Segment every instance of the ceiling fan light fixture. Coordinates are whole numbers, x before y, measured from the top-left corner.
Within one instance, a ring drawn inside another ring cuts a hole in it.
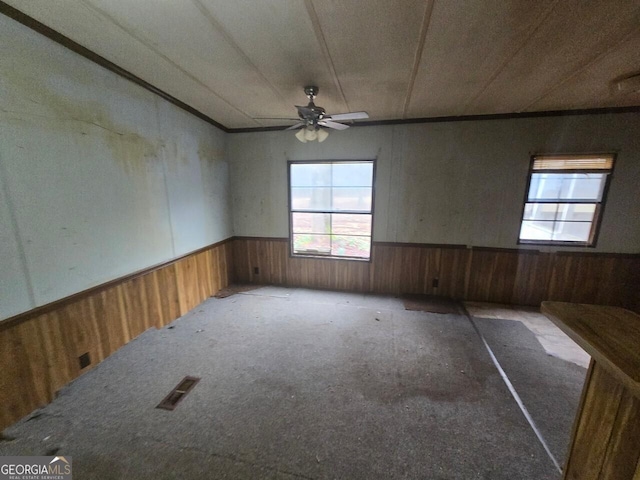
[[[304,129],[304,136],[307,141],[313,141],[317,139],[318,138],[318,134],[314,127],[311,126]]]
[[[299,141],[303,143],[307,143],[307,140],[305,136],[306,129],[300,129],[295,135],[295,136]]]
[[[329,133],[324,129],[319,129],[317,133],[317,139],[319,143],[320,143],[327,139],[329,135]]]
[[[318,142],[322,142],[328,138],[329,134],[326,130],[321,128],[317,126],[308,126],[300,129],[296,132],[295,136],[300,142],[305,143],[317,140]]]

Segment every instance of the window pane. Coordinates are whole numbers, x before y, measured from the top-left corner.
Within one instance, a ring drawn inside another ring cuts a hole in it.
[[[327,234],[331,233],[331,214],[311,213],[294,213],[292,215],[292,225],[293,233],[304,233]]]
[[[363,237],[340,235],[332,235],[332,243],[331,254],[337,256],[343,256],[365,258],[369,258],[370,254],[371,241],[370,237]]]
[[[312,164],[291,164],[291,187],[297,187],[331,186],[331,164],[325,163],[314,163]]]
[[[543,243],[566,242],[578,242],[590,245],[598,220],[598,214],[603,198],[604,190],[613,166],[613,155],[589,154],[585,155],[549,155],[535,156],[533,164],[521,228],[520,239]]]
[[[584,221],[591,222],[594,217],[596,204],[564,204],[528,203],[525,206],[523,220],[538,220],[579,221]]]
[[[293,247],[294,253],[304,253],[320,255],[329,255],[331,252],[331,239],[329,235],[303,234],[293,234]]]
[[[337,163],[333,164],[333,186],[362,186],[364,187],[372,185],[373,175],[373,164],[368,162],[369,163]]]
[[[292,250],[294,254],[369,259],[371,249],[373,178],[374,161],[359,161],[331,162],[327,161],[320,163],[290,163],[291,232]],[[349,211],[363,213],[341,213]]]
[[[552,240],[554,221],[532,221],[524,220],[521,227],[520,238],[522,240],[545,240],[549,241]]]
[[[531,180],[528,198],[529,200],[542,199],[558,199],[559,197],[562,184],[561,179],[561,175],[556,175],[552,177],[550,174],[534,174],[531,175]]]
[[[577,221],[592,222],[594,218],[596,208],[596,204],[564,204],[558,216],[558,221]]]
[[[592,224],[589,222],[556,222],[552,239],[556,241],[573,241],[588,242],[589,240]]]
[[[550,204],[530,203],[525,204],[524,220],[555,220],[558,210],[559,204]]]
[[[600,201],[602,194],[602,190],[604,185],[605,175],[601,174],[573,174],[564,179],[561,192],[561,198],[566,199],[589,200]]]
[[[531,181],[528,198],[530,200],[547,200],[564,199],[600,201],[606,177],[605,174],[582,173],[562,174],[535,173],[531,177]]]
[[[291,200],[292,204],[291,208],[294,210],[314,210],[327,211],[331,210],[331,187],[325,187],[307,188],[303,187],[291,187]]]
[[[332,230],[334,234],[358,235],[369,236],[371,235],[371,222],[372,218],[370,214],[332,214]]]
[[[333,189],[333,210],[336,211],[346,210],[371,212],[372,189],[369,187],[337,187]]]

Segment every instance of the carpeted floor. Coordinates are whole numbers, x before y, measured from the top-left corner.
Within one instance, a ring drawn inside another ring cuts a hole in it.
[[[587,370],[582,367],[547,354],[532,332],[520,322],[509,320],[473,318],[523,402],[546,441],[553,454],[562,466],[566,455],[575,414],[577,410]]]
[[[219,299],[213,298],[161,331],[148,331],[64,389],[53,403],[4,431],[10,441],[0,441],[0,455],[37,455],[54,453],[73,457],[75,479],[255,478],[308,479],[332,478],[357,479],[556,479],[560,477],[499,376],[471,323],[465,316],[405,311],[401,300],[388,297],[267,287]],[[154,408],[186,374],[202,379],[173,412]]]
[[[417,294],[408,294],[401,297],[406,310],[419,311],[431,313],[450,314],[464,315],[465,314],[463,305],[459,302],[447,297],[433,295]]]

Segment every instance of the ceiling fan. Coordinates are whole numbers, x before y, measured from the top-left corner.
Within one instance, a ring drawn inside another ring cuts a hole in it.
[[[320,127],[324,127],[339,130],[345,130],[350,126],[338,122],[348,120],[365,119],[370,117],[366,112],[356,112],[327,115],[324,108],[315,105],[314,100],[318,93],[319,89],[317,86],[305,86],[304,91],[310,102],[305,106],[296,106],[299,118],[299,122],[284,130],[294,130],[299,129],[295,136],[299,140],[304,143],[315,140],[322,143],[328,136],[328,132]]]

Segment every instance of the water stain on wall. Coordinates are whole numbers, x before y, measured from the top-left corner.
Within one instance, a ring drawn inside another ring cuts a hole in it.
[[[162,144],[167,167],[169,172],[176,173],[179,169],[180,164],[187,166],[189,165],[189,158],[184,148],[180,142],[174,138]]]
[[[158,141],[153,141],[143,136],[112,120],[109,114],[99,102],[75,98],[55,91],[46,81],[26,72],[13,71],[4,76],[4,87],[8,90],[22,93],[12,99],[28,99],[26,100],[8,100],[1,105],[2,115],[11,121],[23,121],[27,118],[32,122],[44,127],[61,131],[61,135],[68,136],[102,136],[114,159],[127,173],[144,172],[148,170],[148,163],[158,161]]]
[[[224,160],[224,152],[222,149],[213,147],[213,146],[200,142],[198,148],[198,155],[202,163],[215,163],[213,162]]]
[[[157,142],[151,142],[146,138],[134,133],[112,133],[107,135],[107,141],[114,157],[123,168],[129,173],[136,171],[146,171],[148,162],[153,162],[158,160],[158,146]]]

